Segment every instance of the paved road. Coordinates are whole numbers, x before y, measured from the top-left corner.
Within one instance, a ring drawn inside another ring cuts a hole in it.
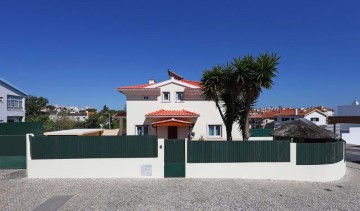
[[[347,144],[346,149],[346,160],[352,162],[360,164],[360,146],[358,145],[351,145]]]
[[[25,177],[25,171],[0,171],[0,210],[121,210],[237,210],[241,209],[250,210],[360,210],[360,164],[347,162],[347,173],[342,179],[334,182],[308,182],[261,180],[227,179],[107,179],[29,179]]]

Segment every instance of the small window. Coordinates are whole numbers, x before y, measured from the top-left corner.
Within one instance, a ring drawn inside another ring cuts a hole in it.
[[[282,121],[289,121],[291,119],[289,118],[282,118]]]
[[[182,102],[183,100],[183,92],[176,92],[176,102]]]
[[[222,126],[220,125],[208,125],[208,137],[222,137]]]
[[[318,122],[319,120],[319,118],[311,118],[310,120],[313,122]]]
[[[170,92],[163,92],[162,99],[163,102],[170,102]]]
[[[149,96],[144,96],[143,99],[145,100],[149,100]]]
[[[136,135],[149,135],[149,126],[145,125],[140,125],[136,126]]]

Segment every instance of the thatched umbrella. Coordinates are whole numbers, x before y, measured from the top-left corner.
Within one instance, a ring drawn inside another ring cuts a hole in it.
[[[281,126],[277,129],[272,132],[271,135],[275,137],[279,137],[283,139],[287,138],[296,141],[308,141],[310,142],[318,140],[319,141],[325,141],[332,140],[338,136],[334,133],[329,131],[316,125],[312,122],[306,119],[302,118],[301,118],[285,124]]]

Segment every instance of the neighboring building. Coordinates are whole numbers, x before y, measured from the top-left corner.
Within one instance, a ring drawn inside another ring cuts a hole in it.
[[[47,113],[49,113],[49,119],[55,121],[61,118],[65,117],[75,121],[84,122],[89,118],[88,112],[81,112],[77,113],[63,112],[52,111]]]
[[[340,126],[340,137],[341,137],[348,143],[353,144],[360,145],[360,124],[341,123]],[[356,117],[360,116],[360,106],[359,102],[356,100],[350,105],[348,105],[338,106],[337,116],[340,117],[345,117],[349,116]]]
[[[13,122],[25,122],[25,98],[27,94],[3,79],[0,78],[0,123]]]
[[[126,105],[127,111],[126,121],[127,135],[158,135],[159,138],[174,139],[190,138],[196,140],[200,139],[211,140],[226,140],[226,129],[214,102],[204,100],[201,95],[202,94],[200,82],[188,80],[183,78],[171,71],[167,71],[171,79],[157,83],[153,80],[149,80],[149,83],[140,85],[119,87],[117,90],[126,96]],[[233,140],[240,140],[242,139],[237,125],[234,124],[232,134]]]
[[[359,102],[355,100],[351,105],[348,105],[338,106],[337,115],[335,116],[360,116],[360,107]],[[349,124],[343,123],[341,124],[340,125],[340,129],[341,133],[348,132],[349,132],[350,127],[360,127],[360,125],[358,124]]]
[[[276,109],[269,109],[262,111],[253,111],[252,117],[252,128],[278,128],[281,124],[301,118],[307,119],[315,123],[316,125],[325,127],[327,124],[327,117],[333,115],[333,109],[326,108],[322,107],[316,107],[296,109],[292,108],[281,108]]]

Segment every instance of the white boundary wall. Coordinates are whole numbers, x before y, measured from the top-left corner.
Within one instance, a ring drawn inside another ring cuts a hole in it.
[[[324,182],[337,180],[343,177],[346,171],[346,164],[344,160],[334,164],[318,165],[296,165],[296,143],[290,143],[290,162],[258,163],[186,163],[186,178],[231,178],[254,179],[264,179],[285,180],[308,181],[317,181]]]
[[[164,139],[158,139],[158,158],[112,158],[90,159],[59,159],[37,160],[32,160],[30,156],[30,135],[28,134],[26,139],[27,147],[27,173],[29,178],[164,178]],[[290,143],[290,162],[258,163],[187,163],[187,150],[185,150],[186,178],[226,178],[259,179],[289,180],[304,181],[318,181],[323,182],[332,181],[340,179],[345,175],[346,169],[346,164],[344,160],[334,164],[318,165],[296,165],[296,143]],[[142,172],[142,168],[151,166],[151,175],[144,176],[150,172],[149,167]],[[187,149],[187,141],[185,141],[185,149]]]
[[[32,160],[30,156],[30,139],[28,134],[27,137],[27,172],[28,178],[164,178],[164,139],[158,139],[158,158],[109,158],[77,159],[58,159],[36,160]]]

